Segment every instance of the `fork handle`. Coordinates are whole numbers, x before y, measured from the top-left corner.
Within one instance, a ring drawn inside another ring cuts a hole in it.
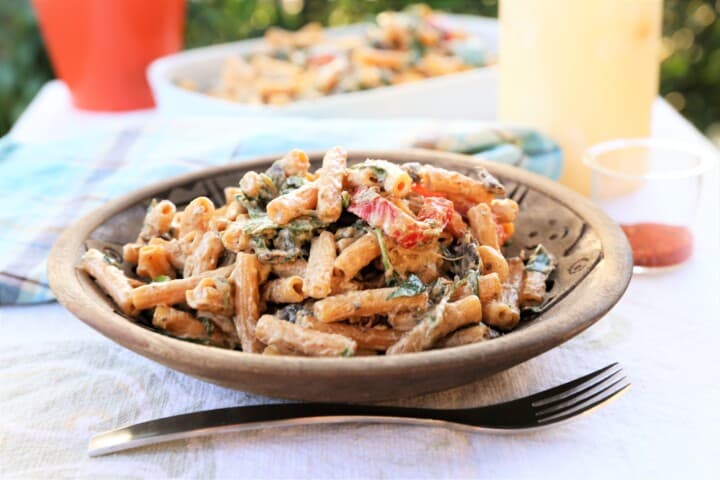
[[[212,434],[286,426],[326,423],[386,423],[462,427],[459,422],[461,410],[432,409],[385,406],[317,403],[288,403],[224,408],[179,415],[149,421],[98,434],[91,438],[88,453],[91,457],[98,456],[138,447],[164,442]]]

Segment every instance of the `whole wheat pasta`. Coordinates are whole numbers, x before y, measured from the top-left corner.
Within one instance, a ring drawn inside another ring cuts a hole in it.
[[[224,250],[223,244],[217,232],[210,231],[203,233],[196,245],[185,261],[184,270],[184,276],[188,277],[198,275],[203,272],[215,269],[217,265],[218,261]]]
[[[172,221],[176,212],[176,206],[168,200],[163,200],[159,202],[153,200],[151,204],[148,208],[148,211],[144,220],[142,228],[138,236],[137,243],[142,243],[147,242],[150,238],[166,234],[170,230]]]
[[[222,345],[227,343],[227,339],[221,330],[216,330],[209,324],[202,322],[189,313],[164,305],[160,305],[155,308],[152,319],[152,325],[178,337],[196,340],[205,340]]]
[[[326,153],[323,159],[322,170],[322,174],[317,181],[318,189],[317,210],[317,214],[320,219],[325,222],[332,222],[338,219],[343,210],[342,201],[342,190],[343,180],[345,176],[347,157],[347,152],[343,149],[339,147],[335,147]]]
[[[311,330],[279,319],[271,315],[263,315],[258,322],[255,331],[257,336],[267,345],[272,345],[281,350],[285,348],[310,356],[352,356],[357,348],[356,342],[351,339],[341,335]]]
[[[333,322],[352,317],[391,313],[410,310],[420,310],[426,308],[428,299],[427,293],[422,293],[415,295],[390,298],[395,290],[394,288],[379,288],[345,293],[325,298],[315,303],[313,307],[315,317],[322,322]]]
[[[331,293],[333,268],[336,257],[335,239],[332,233],[325,231],[312,240],[309,254],[307,267],[303,287],[303,292],[306,296],[318,299],[325,298]]]
[[[304,277],[307,267],[307,261],[303,259],[298,259],[281,263],[276,263],[271,265],[272,272],[279,277],[284,277],[297,276]]]
[[[210,277],[202,279],[192,290],[186,290],[186,301],[189,306],[197,310],[209,312],[217,315],[228,316],[234,314],[234,301],[233,297],[232,286],[228,280],[224,277]]]
[[[232,273],[235,290],[235,323],[237,334],[241,341],[243,352],[260,353],[265,348],[255,335],[255,327],[260,315],[259,272],[259,265],[257,259],[253,254],[239,253],[236,259],[235,267]]]
[[[481,246],[489,246],[498,251],[500,247],[497,232],[497,227],[490,208],[487,204],[481,203],[469,209],[467,213],[471,231]]]
[[[194,277],[171,280],[163,282],[156,282],[140,286],[132,290],[131,295],[133,305],[138,310],[143,310],[151,308],[161,304],[171,305],[183,302],[185,301],[185,292],[196,287],[199,282],[204,278],[220,276],[221,277],[226,277],[233,271],[233,266],[226,266],[210,271],[204,272]]]
[[[519,205],[513,200],[504,198],[502,199],[493,199],[490,205],[491,210],[495,217],[497,223],[507,223],[514,222],[519,212]]]
[[[305,297],[303,290],[303,278],[299,276],[290,276],[288,277],[280,278],[267,282],[264,286],[262,296],[266,301],[274,303],[299,303],[303,301]]]
[[[491,301],[483,306],[483,314],[485,323],[491,326],[504,331],[510,330],[516,326],[520,320],[519,295],[524,272],[524,266],[522,261],[518,258],[513,258],[508,262],[509,270],[509,274],[503,285],[500,297],[498,300]]]
[[[142,277],[153,279],[157,277],[164,276],[171,278],[175,278],[176,274],[167,252],[163,245],[144,245],[139,250],[137,264],[137,274]]]
[[[155,328],[177,337],[252,353],[307,355],[397,354],[479,341],[492,334],[480,322],[504,332],[516,327],[525,307],[542,308],[555,264],[554,256],[542,246],[507,259],[500,244],[512,235],[519,208],[514,200],[493,197],[503,193],[502,185],[484,169],[476,169],[474,178],[432,166],[405,164],[400,166],[378,158],[347,166],[347,153],[339,147],[328,151],[319,170],[310,173],[308,155],[296,149],[271,164],[265,172],[246,173],[238,186],[225,189],[225,203],[216,209],[206,196],[193,199],[183,211],[172,213],[171,204],[159,201],[148,211],[143,236],[123,247],[123,265],[119,265],[96,250],[88,251],[82,265],[125,314],[144,319],[155,314]],[[286,75],[307,76],[307,71],[286,72],[276,59],[254,61],[256,67]],[[270,314],[258,330],[258,320]],[[226,93],[239,94],[230,87]]]
[[[446,348],[476,343],[492,339],[497,337],[498,333],[493,330],[483,323],[479,324],[457,330],[439,341],[436,345],[441,348]]]
[[[356,325],[351,325],[340,323],[329,323],[321,322],[311,316],[304,316],[300,323],[303,327],[328,333],[338,334],[354,340],[357,344],[358,348],[375,351],[384,351],[400,339],[402,332],[391,328],[368,327]]]
[[[307,211],[315,208],[318,200],[318,187],[313,184],[307,184],[291,192],[277,197],[268,203],[267,208],[267,214],[270,219],[277,224],[284,225],[288,223],[292,220],[302,215]]]
[[[477,296],[472,295],[452,303],[440,303],[436,309],[425,314],[421,321],[411,330],[404,334],[398,342],[388,348],[387,354],[395,354],[417,352],[429,349],[439,340],[458,328],[474,323],[479,323],[482,319],[482,304]]]
[[[210,220],[212,217],[215,209],[211,200],[206,197],[198,197],[191,201],[183,211],[180,217],[178,229],[178,234],[180,238],[193,231],[203,232],[207,231]]]
[[[101,287],[115,302],[120,309],[126,314],[131,316],[136,314],[138,310],[134,305],[132,299],[132,285],[121,269],[116,266],[108,257],[96,249],[89,249],[82,257],[81,268],[95,279],[95,280]]]
[[[377,236],[373,233],[367,233],[345,248],[335,260],[334,267],[337,272],[346,279],[351,279],[364,267],[380,255],[380,248],[377,240]]]

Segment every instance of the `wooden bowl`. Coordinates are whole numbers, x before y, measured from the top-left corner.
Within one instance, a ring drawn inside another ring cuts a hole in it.
[[[602,317],[622,296],[630,280],[632,269],[631,249],[619,227],[586,199],[566,188],[536,175],[508,166],[482,163],[471,157],[423,150],[350,152],[349,159],[356,162],[369,158],[382,158],[399,163],[412,161],[432,164],[472,175],[478,165],[485,166],[505,183],[509,195],[521,204],[521,213],[516,222],[516,233],[507,253],[513,254],[542,242],[558,259],[558,267],[551,277],[548,298],[537,315],[522,322],[517,329],[496,339],[472,345],[394,356],[339,358],[316,358],[269,356],[215,348],[165,336],[122,315],[88,275],[75,267],[88,245],[101,248],[120,259],[120,245],[136,238],[148,203],[153,198],[168,198],[181,207],[198,195],[206,195],[219,204],[224,203],[223,187],[236,184],[246,170],[264,170],[276,157],[266,158],[209,169],[160,182],[117,199],[86,215],[63,233],[52,250],[48,262],[50,284],[60,303],[87,324],[126,348],[186,374],[227,387],[270,396],[305,400],[366,402],[410,396],[460,386],[508,368],[542,353],[570,339]],[[322,158],[321,152],[309,156],[315,164]]]

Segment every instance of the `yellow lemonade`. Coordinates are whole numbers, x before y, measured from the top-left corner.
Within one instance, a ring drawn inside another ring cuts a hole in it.
[[[662,0],[500,0],[500,52],[498,116],[500,120],[535,127],[554,138],[562,146],[565,157],[565,166],[561,182],[586,195],[590,189],[590,170],[582,164],[581,157],[583,150],[594,143],[615,138],[648,136],[650,132],[651,108],[658,89],[660,39],[662,10]]]

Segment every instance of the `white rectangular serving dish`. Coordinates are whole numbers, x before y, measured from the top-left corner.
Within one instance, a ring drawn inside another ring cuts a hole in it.
[[[260,49],[263,39],[252,39],[189,50],[157,59],[148,68],[147,76],[158,108],[162,113],[179,114],[233,114],[251,116],[353,117],[362,118],[415,117],[449,119],[493,120],[495,116],[496,90],[496,67],[490,66],[401,85],[381,87],[363,91],[332,95],[315,99],[298,101],[284,106],[261,106],[238,103],[187,90],[175,85],[178,79],[187,78],[200,85],[207,85],[219,76],[223,62],[228,56],[245,54]],[[497,20],[469,15],[445,14],[449,22],[480,38],[486,43],[490,57],[497,58]],[[327,35],[332,37],[358,33],[365,28],[366,24],[354,24],[349,26],[326,29]]]

